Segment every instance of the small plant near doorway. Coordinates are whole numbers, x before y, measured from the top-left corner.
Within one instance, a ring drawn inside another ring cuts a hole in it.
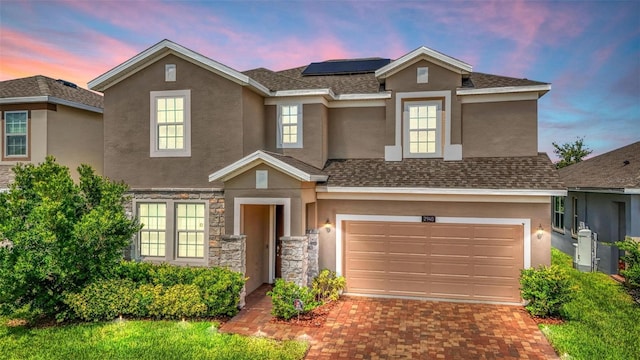
[[[620,258],[624,261],[624,268],[619,272],[625,279],[625,285],[631,288],[636,288],[640,287],[640,242],[634,240],[630,237],[626,237],[625,240],[616,242],[615,245],[621,250],[625,251],[625,255]]]
[[[297,315],[306,313],[318,307],[321,303],[317,301],[314,291],[310,288],[303,286],[299,286],[292,282],[285,281],[284,279],[277,279],[274,288],[266,294],[271,297],[273,307],[271,312],[274,316],[288,320]]]
[[[342,276],[338,276],[335,271],[332,271],[324,268],[313,281],[312,288],[318,301],[325,303],[338,300],[346,285],[346,279]]]

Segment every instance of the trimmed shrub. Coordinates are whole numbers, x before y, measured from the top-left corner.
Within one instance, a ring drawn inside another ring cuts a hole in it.
[[[124,279],[118,279],[116,280],[101,280],[93,283],[83,289],[80,293],[68,294],[65,298],[65,302],[77,317],[87,321],[94,321],[114,319],[120,315],[131,315],[136,313],[137,307],[136,286],[132,281]]]
[[[564,272],[562,268],[556,265],[549,266],[551,267],[542,266],[535,268],[525,269],[521,270],[520,282],[523,299],[527,300],[528,304],[525,307],[532,315],[542,317],[560,316],[562,305],[570,301],[573,297],[574,287],[569,276]]]
[[[308,312],[318,307],[321,303],[316,301],[314,291],[307,287],[301,287],[292,282],[288,282],[282,279],[277,279],[274,288],[266,294],[271,297],[273,306],[271,314],[275,316],[286,319],[289,319],[299,314]],[[302,303],[303,307],[301,311],[297,310],[294,304],[294,301],[299,299]]]
[[[223,268],[215,268],[208,271],[202,271],[194,278],[193,283],[199,288],[204,302],[207,306],[208,310],[207,314],[211,316],[218,316],[222,315],[231,316],[237,314],[240,297],[240,293],[245,282],[245,280],[240,273],[230,271]]]
[[[149,307],[149,315],[158,318],[176,319],[202,316],[207,313],[207,307],[202,300],[200,292],[197,286],[191,285],[178,284],[165,288],[161,294],[155,293],[155,298]],[[158,287],[163,287],[157,284],[154,293]]]
[[[324,268],[313,281],[312,288],[316,296],[316,299],[322,303],[338,300],[341,292],[346,287],[346,279],[342,276],[337,276],[336,272]]]
[[[222,268],[193,268],[164,264],[158,265],[149,263],[131,262],[122,262],[115,272],[119,279],[98,281],[87,286],[78,293],[73,293],[66,296],[65,302],[71,309],[75,317],[90,321],[109,320],[119,315],[138,317],[166,318],[170,319],[203,316],[233,316],[238,312],[239,296],[245,281],[241,274]]]

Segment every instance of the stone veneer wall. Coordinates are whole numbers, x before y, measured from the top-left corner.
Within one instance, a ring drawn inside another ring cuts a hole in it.
[[[9,186],[13,181],[15,176],[12,170],[13,166],[5,165],[0,165],[0,189],[9,188]]]
[[[127,194],[133,200],[141,201],[148,200],[159,200],[163,199],[172,200],[207,200],[209,204],[209,257],[208,262],[211,267],[220,265],[221,237],[225,230],[224,204],[224,193],[221,191],[213,191],[209,189],[142,190],[134,189]],[[128,216],[133,216],[133,201],[127,201],[125,205]],[[131,245],[124,255],[126,259],[132,259],[133,241]]]
[[[282,265],[281,274],[283,279],[287,281],[291,281],[295,283],[299,286],[308,286],[308,264],[309,260],[308,253],[309,240],[307,236],[285,236],[280,238],[281,242],[281,260]]]
[[[239,272],[244,275],[246,275],[246,235],[223,235],[220,241],[221,245],[220,252],[220,266],[225,267],[232,271]],[[240,293],[239,307],[241,308],[245,306],[246,289],[246,285],[244,285]]]
[[[308,264],[307,285],[311,285],[314,279],[319,273],[319,265],[318,261],[319,247],[318,238],[319,240],[318,229],[312,229],[307,231],[308,243]]]

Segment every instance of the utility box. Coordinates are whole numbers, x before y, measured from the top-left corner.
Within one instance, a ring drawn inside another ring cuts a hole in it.
[[[587,229],[582,229],[578,231],[578,241],[576,250],[575,267],[579,270],[585,272],[589,272],[593,271],[594,267],[595,251],[594,247],[594,243],[591,230]]]

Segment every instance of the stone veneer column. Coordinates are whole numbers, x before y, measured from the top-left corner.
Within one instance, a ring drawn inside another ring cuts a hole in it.
[[[308,243],[308,267],[307,284],[310,285],[312,284],[313,280],[319,273],[318,255],[319,249],[318,238],[319,240],[318,229],[312,229],[307,231]]]
[[[246,235],[221,235],[220,262],[220,266],[225,267],[235,272],[239,272],[245,276],[246,274]],[[243,308],[245,304],[246,288],[244,285],[240,294],[239,308]]]
[[[281,253],[282,265],[281,274],[283,279],[287,281],[291,281],[295,283],[299,286],[307,286],[308,276],[308,248],[309,240],[307,236],[284,236],[280,238],[281,242]]]

